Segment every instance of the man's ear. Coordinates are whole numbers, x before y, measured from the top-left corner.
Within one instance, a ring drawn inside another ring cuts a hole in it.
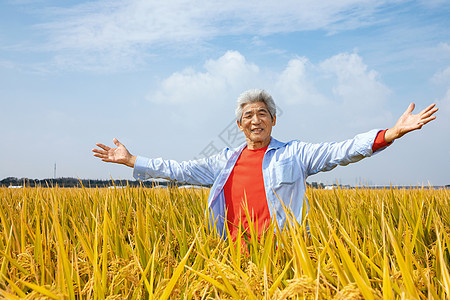
[[[273,118],[272,122],[272,126],[275,126],[276,122],[276,114]]]
[[[239,129],[241,130],[239,131],[244,131],[244,129],[241,125],[239,121],[236,121]]]

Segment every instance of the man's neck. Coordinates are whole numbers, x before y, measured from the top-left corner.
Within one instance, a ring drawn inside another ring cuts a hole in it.
[[[247,140],[247,148],[251,150],[255,150],[266,147],[270,144],[271,138],[270,136],[269,138],[263,141],[257,142],[255,142]]]

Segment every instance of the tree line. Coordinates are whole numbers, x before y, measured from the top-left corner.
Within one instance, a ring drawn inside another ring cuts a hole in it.
[[[124,186],[137,187],[141,186],[146,187],[153,187],[160,186],[164,187],[181,185],[167,181],[154,181],[150,180],[146,181],[128,180],[110,180],[88,179],[81,179],[69,177],[60,178],[40,179],[19,178],[13,177],[7,177],[0,181],[0,186],[3,187],[15,186],[36,187],[62,187],[66,188],[77,187],[93,188],[98,187],[122,187]]]
[[[101,188],[106,187],[121,187],[125,186],[136,187],[142,186],[147,188],[160,187],[171,187],[182,186],[183,184],[167,181],[148,180],[144,181],[131,180],[110,180],[88,179],[81,179],[69,177],[65,177],[52,179],[33,179],[25,178],[7,177],[0,181],[0,187],[7,187],[11,186],[16,187],[20,186],[29,187],[62,187],[66,188],[77,187],[93,188],[97,187]],[[312,182],[306,184],[314,188],[324,188],[323,183]],[[204,186],[208,188],[212,186]]]

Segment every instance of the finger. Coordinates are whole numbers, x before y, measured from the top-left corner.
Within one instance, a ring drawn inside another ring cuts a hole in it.
[[[415,104],[414,103],[410,103],[407,109],[404,114],[411,114],[415,107]]]
[[[107,153],[107,151],[99,149],[94,148],[93,150],[92,148],[92,152],[93,152],[106,155]]]
[[[422,118],[426,118],[434,114],[434,113],[438,111],[438,108],[436,107],[434,108],[433,108],[427,111],[423,111]]]
[[[107,151],[109,151],[111,148],[108,146],[104,145],[100,143],[96,143],[97,146]]]
[[[436,104],[432,104],[430,105],[426,108],[421,111],[420,114],[424,114],[433,109],[433,106],[434,108]]]
[[[421,121],[419,124],[423,125],[426,124],[431,121],[437,118],[435,117],[437,116],[431,116],[422,120]]]
[[[92,154],[96,157],[100,158],[104,159],[102,158],[107,158],[108,156],[103,154],[99,154],[95,153],[97,154]]]
[[[115,145],[119,147],[121,144],[115,137],[113,140],[113,141]]]

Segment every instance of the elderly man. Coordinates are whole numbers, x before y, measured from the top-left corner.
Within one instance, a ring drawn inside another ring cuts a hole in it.
[[[276,106],[271,96],[263,90],[249,90],[239,96],[236,111],[237,126],[246,136],[246,143],[235,149],[226,148],[219,153],[206,159],[182,162],[158,158],[152,159],[132,155],[117,139],[112,140],[118,148],[111,148],[102,144],[96,144],[100,149],[93,149],[94,155],[106,162],[119,163],[134,168],[133,176],[137,179],[162,178],[174,181],[199,185],[212,185],[208,201],[208,206],[214,217],[214,223],[219,233],[225,236],[225,225],[227,221],[231,237],[235,240],[238,224],[249,228],[244,208],[246,205],[259,234],[266,228],[271,219],[276,220],[282,229],[286,222],[285,206],[290,209],[300,223],[307,177],[321,171],[330,171],[338,165],[344,166],[370,156],[382,150],[406,133],[419,129],[425,124],[436,118],[433,114],[438,110],[433,103],[417,115],[411,114],[415,105],[411,103],[392,129],[382,130],[376,129],[358,135],[351,139],[337,143],[326,143],[312,144],[295,140],[285,143],[271,137],[272,128],[276,123]]]

